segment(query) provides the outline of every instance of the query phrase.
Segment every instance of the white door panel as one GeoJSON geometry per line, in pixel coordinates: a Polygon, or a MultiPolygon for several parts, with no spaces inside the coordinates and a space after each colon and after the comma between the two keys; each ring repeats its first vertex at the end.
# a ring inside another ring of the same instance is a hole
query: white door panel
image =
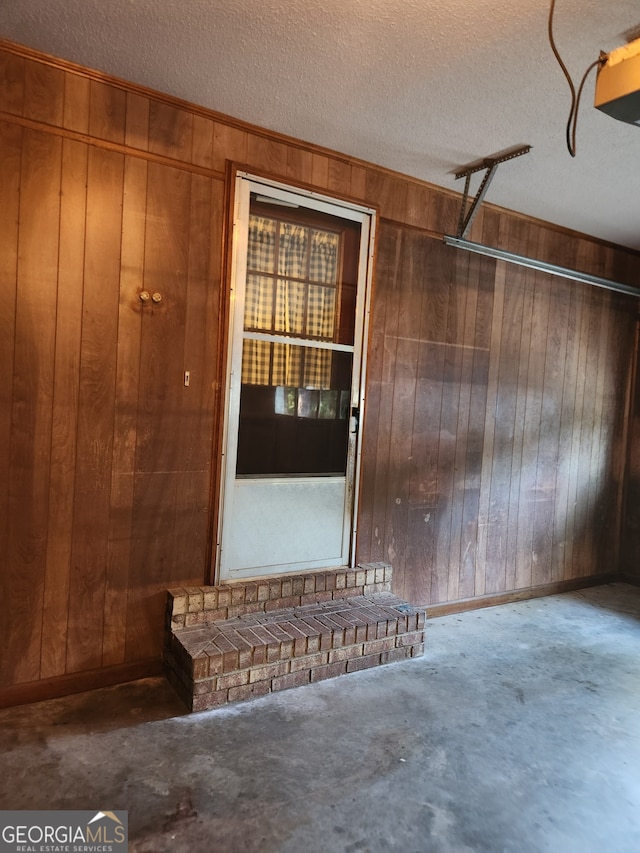
{"type": "Polygon", "coordinates": [[[299,566],[314,567],[343,565],[343,535],[345,508],[345,478],[307,478],[293,481],[236,480],[233,490],[233,514],[243,519],[243,525],[233,525],[226,546],[230,553],[223,553],[223,560],[233,567],[233,575],[255,574],[256,566],[265,571],[295,571],[299,566]]]}

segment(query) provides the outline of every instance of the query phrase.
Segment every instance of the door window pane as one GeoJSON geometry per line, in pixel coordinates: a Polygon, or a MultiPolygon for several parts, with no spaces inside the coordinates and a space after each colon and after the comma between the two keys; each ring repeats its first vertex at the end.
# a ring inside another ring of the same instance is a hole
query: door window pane
{"type": "Polygon", "coordinates": [[[290,382],[253,384],[243,381],[241,386],[237,465],[237,477],[278,477],[316,475],[345,475],[348,438],[348,400],[353,358],[351,353],[323,351],[315,348],[250,341],[244,341],[244,348],[253,350],[255,344],[269,348],[272,365],[276,360],[274,349],[281,351],[283,365],[295,365],[296,371],[308,372],[318,356],[326,357],[326,388],[312,387],[290,382]]]}

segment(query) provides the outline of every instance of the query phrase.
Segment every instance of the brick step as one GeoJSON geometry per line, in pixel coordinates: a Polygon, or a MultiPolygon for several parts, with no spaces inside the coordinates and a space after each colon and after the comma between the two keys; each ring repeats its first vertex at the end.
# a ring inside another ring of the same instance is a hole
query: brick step
{"type": "Polygon", "coordinates": [[[353,569],[346,568],[330,569],[297,575],[293,574],[259,580],[234,582],[215,586],[190,587],[168,590],[167,613],[168,627],[173,630],[205,623],[230,619],[249,613],[271,611],[354,596],[368,595],[391,590],[392,568],[388,563],[379,562],[360,565],[353,569]]]}
{"type": "Polygon", "coordinates": [[[424,649],[424,610],[410,606],[389,592],[374,592],[368,595],[355,595],[316,601],[270,611],[265,610],[183,627],[176,626],[169,632],[165,659],[169,678],[190,709],[198,711],[344,674],[422,654],[424,649]]]}

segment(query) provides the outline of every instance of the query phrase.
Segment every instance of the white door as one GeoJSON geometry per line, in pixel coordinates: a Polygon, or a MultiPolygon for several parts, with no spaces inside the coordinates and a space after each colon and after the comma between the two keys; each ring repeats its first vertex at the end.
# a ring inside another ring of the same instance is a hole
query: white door
{"type": "Polygon", "coordinates": [[[374,211],[343,204],[316,194],[307,194],[242,174],[237,177],[233,244],[230,330],[218,562],[221,581],[350,564],[355,544],[354,528],[360,448],[358,425],[364,402],[363,375],[374,211]]]}

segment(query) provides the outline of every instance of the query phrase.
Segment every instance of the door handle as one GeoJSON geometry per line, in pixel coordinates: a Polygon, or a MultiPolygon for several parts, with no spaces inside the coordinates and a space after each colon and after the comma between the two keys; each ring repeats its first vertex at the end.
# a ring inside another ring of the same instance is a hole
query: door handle
{"type": "Polygon", "coordinates": [[[360,411],[359,407],[355,406],[351,408],[351,430],[350,430],[352,434],[357,434],[359,431],[360,411]]]}

